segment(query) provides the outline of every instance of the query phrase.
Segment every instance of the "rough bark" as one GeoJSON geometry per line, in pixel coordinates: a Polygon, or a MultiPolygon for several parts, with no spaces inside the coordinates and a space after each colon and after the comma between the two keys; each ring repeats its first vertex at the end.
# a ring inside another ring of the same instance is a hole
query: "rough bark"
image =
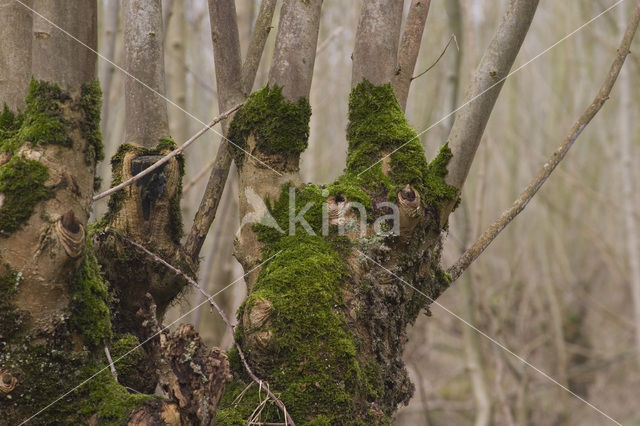
{"type": "Polygon", "coordinates": [[[371,0],[362,3],[361,13],[356,35],[356,39],[352,58],[353,62],[352,73],[352,87],[354,87],[365,78],[375,85],[385,84],[391,81],[397,72],[398,47],[403,8],[403,0],[371,0]]]}
{"type": "Polygon", "coordinates": [[[142,332],[137,314],[146,293],[151,293],[157,308],[157,313],[161,319],[167,307],[187,284],[182,277],[169,274],[155,263],[130,252],[130,248],[121,237],[126,237],[154,250],[189,273],[193,273],[195,266],[180,250],[182,227],[179,204],[181,197],[181,183],[184,172],[184,160],[180,153],[188,144],[169,155],[177,147],[169,137],[167,111],[164,95],[164,60],[162,42],[162,11],[160,0],[123,2],[123,21],[126,64],[129,74],[125,83],[126,117],[126,143],[121,145],[112,160],[112,186],[115,187],[135,177],[139,178],[134,184],[124,188],[110,190],[109,210],[100,222],[100,227],[93,237],[96,244],[96,252],[105,274],[120,301],[116,309],[120,331],[133,333],[140,337],[142,332]]]}
{"type": "MultiPolygon", "coordinates": [[[[1,0],[0,5],[0,39],[4,45],[0,51],[0,68],[1,72],[0,83],[0,107],[6,104],[10,110],[15,111],[24,109],[24,102],[31,75],[31,53],[33,17],[31,11],[13,0],[1,0]]],[[[28,7],[32,7],[34,1],[24,1],[28,7]]]]}

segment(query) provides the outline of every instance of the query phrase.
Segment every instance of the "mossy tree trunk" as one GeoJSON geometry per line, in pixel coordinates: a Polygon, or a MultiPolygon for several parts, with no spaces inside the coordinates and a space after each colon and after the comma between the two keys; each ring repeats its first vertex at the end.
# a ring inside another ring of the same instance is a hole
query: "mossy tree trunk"
{"type": "MultiPolygon", "coordinates": [[[[0,319],[1,369],[0,420],[44,423],[214,424],[243,424],[261,402],[259,386],[247,388],[258,375],[287,407],[288,413],[298,424],[388,424],[398,406],[411,398],[413,387],[401,358],[409,327],[448,286],[448,277],[440,268],[442,237],[485,123],[500,87],[492,91],[489,104],[465,117],[459,128],[473,131],[456,133],[457,150],[468,151],[459,163],[446,144],[430,162],[402,112],[413,69],[398,69],[415,63],[419,43],[409,41],[422,33],[427,11],[418,9],[399,52],[403,0],[378,0],[364,3],[356,37],[347,134],[348,155],[344,174],[328,186],[303,184],[299,174],[300,155],[307,147],[311,109],[308,100],[313,72],[322,0],[283,0],[268,86],[252,94],[224,130],[235,148],[224,145],[193,228],[182,249],[179,204],[184,163],[179,156],[109,198],[109,212],[89,231],[87,224],[94,185],[95,162],[101,158],[99,92],[93,79],[95,58],[78,50],[65,33],[53,30],[46,18],[64,25],[87,45],[95,46],[95,1],[77,4],[73,13],[64,13],[58,2],[34,1],[43,14],[34,24],[33,48],[54,65],[46,72],[43,58],[35,59],[33,73],[46,82],[32,81],[23,113],[5,111],[0,118],[0,254],[2,263],[0,319]],[[241,189],[239,200],[241,217],[257,218],[259,223],[242,226],[234,253],[245,269],[248,295],[238,313],[235,337],[239,347],[226,354],[206,347],[188,324],[167,335],[160,326],[164,312],[189,281],[162,264],[163,260],[194,276],[202,243],[212,222],[232,157],[236,162],[241,189]],[[105,348],[117,362],[117,380],[106,367],[105,348]],[[446,169],[452,164],[462,177],[451,182],[446,169]],[[255,375],[248,375],[242,363],[242,352],[255,375]],[[151,248],[160,258],[151,257],[138,246],[151,248]],[[267,208],[255,210],[257,200],[264,200],[267,208]],[[62,389],[57,383],[60,377],[69,379],[62,389]]],[[[176,147],[169,135],[164,87],[161,1],[123,1],[126,66],[126,139],[112,160],[114,185],[140,173],[176,147]]],[[[223,111],[244,99],[251,88],[276,2],[264,1],[244,66],[241,61],[233,0],[209,0],[220,107],[223,111]]],[[[498,64],[500,77],[510,69],[538,1],[514,0],[481,68],[480,86],[487,84],[485,70],[493,77],[492,58],[498,64]]],[[[266,403],[260,421],[277,423],[285,419],[281,405],[266,403]]],[[[11,92],[11,107],[21,106],[11,92]]]]}

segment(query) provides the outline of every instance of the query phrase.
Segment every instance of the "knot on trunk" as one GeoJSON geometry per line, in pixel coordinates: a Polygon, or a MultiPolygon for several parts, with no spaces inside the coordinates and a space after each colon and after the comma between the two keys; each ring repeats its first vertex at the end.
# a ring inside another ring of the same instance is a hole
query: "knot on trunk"
{"type": "Polygon", "coordinates": [[[65,213],[55,222],[54,229],[57,236],[67,255],[72,258],[76,258],[80,256],[84,250],[85,234],[84,226],[76,219],[73,211],[70,210],[65,213]]]}
{"type": "Polygon", "coordinates": [[[18,382],[17,378],[11,374],[8,370],[0,370],[0,392],[6,394],[10,393],[15,387],[18,382]]]}

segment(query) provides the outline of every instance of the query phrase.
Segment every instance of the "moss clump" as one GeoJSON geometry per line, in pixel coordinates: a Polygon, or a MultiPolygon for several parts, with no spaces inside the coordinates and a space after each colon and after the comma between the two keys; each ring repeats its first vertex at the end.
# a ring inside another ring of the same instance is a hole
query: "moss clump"
{"type": "Polygon", "coordinates": [[[443,146],[439,154],[431,163],[427,163],[424,152],[416,133],[407,122],[390,84],[376,86],[364,79],[351,91],[349,106],[349,124],[347,132],[349,147],[345,176],[357,176],[362,186],[371,193],[387,191],[389,198],[394,199],[397,191],[409,183],[420,194],[424,203],[437,209],[442,201],[453,199],[456,195],[456,190],[444,181],[447,171],[446,167],[451,157],[451,152],[447,145],[443,146]],[[379,159],[389,154],[389,172],[388,176],[383,173],[379,159]]]}
{"type": "Polygon", "coordinates": [[[93,415],[97,414],[101,425],[110,425],[117,426],[125,423],[131,412],[138,407],[142,406],[145,402],[158,397],[145,394],[135,394],[129,393],[125,387],[116,382],[110,371],[101,365],[96,365],[85,369],[85,376],[90,377],[96,374],[87,385],[87,389],[83,391],[88,394],[86,401],[79,405],[78,411],[82,418],[88,418],[93,415]]]}
{"type": "Polygon", "coordinates": [[[71,312],[71,324],[74,329],[83,336],[84,342],[90,346],[101,345],[111,338],[112,334],[109,305],[108,285],[103,279],[100,273],[100,268],[92,248],[91,238],[88,237],[83,257],[83,262],[70,286],[70,290],[72,297],[70,308],[71,312]]]}
{"type": "Polygon", "coordinates": [[[140,342],[137,337],[131,334],[119,334],[114,337],[110,346],[110,350],[118,375],[119,382],[134,389],[138,389],[139,377],[138,365],[145,357],[145,350],[140,346],[140,342]]]}
{"type": "Polygon", "coordinates": [[[104,159],[103,145],[100,127],[100,123],[102,99],[102,93],[98,80],[89,83],[85,83],[81,89],[80,105],[84,113],[84,119],[82,123],[82,132],[84,137],[87,141],[87,146],[85,150],[85,161],[90,165],[95,163],[104,159]]]}
{"type": "MultiPolygon", "coordinates": [[[[366,413],[369,405],[382,393],[381,374],[362,365],[358,340],[348,329],[344,311],[343,293],[348,268],[344,260],[349,246],[344,237],[336,236],[332,226],[328,238],[309,234],[298,222],[293,236],[289,233],[289,187],[285,186],[279,199],[273,202],[271,214],[285,233],[264,225],[254,225],[259,240],[265,244],[262,250],[264,260],[277,253],[270,262],[263,266],[252,293],[245,301],[238,314],[240,318],[257,303],[268,301],[271,306],[269,320],[257,330],[247,330],[239,326],[236,338],[243,346],[255,332],[272,331],[272,336],[268,344],[269,357],[252,358],[251,347],[245,347],[248,358],[285,404],[296,422],[309,425],[338,424],[368,424],[366,418],[352,413],[366,413]]],[[[233,351],[228,355],[238,381],[225,394],[218,416],[218,424],[242,424],[258,403],[257,390],[248,392],[240,403],[233,404],[237,395],[244,389],[242,368],[233,351]]],[[[315,233],[320,234],[322,223],[322,204],[326,199],[326,192],[314,185],[305,185],[295,191],[296,198],[295,215],[308,203],[313,203],[304,216],[315,233]]],[[[277,408],[269,406],[262,414],[261,421],[282,422],[281,414],[277,408]]],[[[366,202],[366,194],[343,183],[332,188],[334,192],[352,190],[366,202]]]]}
{"type": "Polygon", "coordinates": [[[268,155],[275,155],[283,157],[294,156],[305,150],[308,144],[309,130],[309,121],[311,114],[311,110],[308,100],[302,97],[295,103],[286,101],[279,86],[267,86],[262,89],[252,93],[243,106],[236,114],[229,128],[229,139],[242,149],[234,148],[235,156],[237,164],[241,165],[245,152],[241,150],[248,151],[247,139],[251,133],[256,138],[256,151],[268,155]]]}
{"type": "MultiPolygon", "coordinates": [[[[116,153],[111,159],[112,171],[112,178],[111,187],[116,186],[123,182],[122,175],[123,160],[126,154],[133,151],[137,156],[150,155],[165,155],[178,147],[171,138],[162,138],[156,146],[151,148],[134,145],[126,143],[121,145],[116,153]]],[[[182,195],[182,177],[184,176],[185,168],[184,155],[179,155],[175,157],[178,163],[179,171],[179,178],[178,187],[174,195],[170,201],[169,214],[169,220],[172,238],[176,244],[179,244],[183,232],[182,221],[182,217],[180,209],[180,202],[182,195]]],[[[122,203],[127,195],[127,189],[123,189],[113,194],[109,199],[108,204],[109,209],[107,213],[100,222],[104,224],[112,222],[122,207],[122,203]]]]}
{"type": "Polygon", "coordinates": [[[17,156],[13,156],[8,162],[0,167],[0,193],[3,197],[0,209],[0,236],[6,236],[21,228],[31,216],[37,203],[51,195],[45,183],[49,176],[47,167],[36,161],[17,156]]]}
{"type": "Polygon", "coordinates": [[[62,116],[62,104],[70,99],[57,85],[32,79],[26,99],[26,106],[20,120],[20,127],[9,137],[0,142],[0,151],[15,153],[26,141],[32,145],[49,144],[56,144],[71,147],[73,142],[67,133],[65,120],[62,116]]]}
{"type": "Polygon", "coordinates": [[[11,139],[20,128],[22,124],[23,118],[23,114],[14,114],[5,104],[1,114],[0,112],[0,152],[5,151],[4,146],[4,141],[11,139]]]}
{"type": "Polygon", "coordinates": [[[24,420],[58,399],[60,395],[74,389],[71,393],[66,394],[63,399],[52,405],[29,422],[38,425],[61,424],[86,424],[88,419],[96,415],[99,425],[119,425],[124,424],[132,411],[155,396],[140,394],[131,394],[113,378],[104,355],[96,356],[85,350],[74,351],[71,337],[66,330],[65,322],[60,322],[56,328],[54,337],[46,336],[50,341],[47,345],[35,344],[27,337],[19,344],[12,345],[0,353],[0,364],[19,378],[18,384],[11,394],[11,398],[0,398],[0,424],[15,424],[17,419],[24,420]]]}

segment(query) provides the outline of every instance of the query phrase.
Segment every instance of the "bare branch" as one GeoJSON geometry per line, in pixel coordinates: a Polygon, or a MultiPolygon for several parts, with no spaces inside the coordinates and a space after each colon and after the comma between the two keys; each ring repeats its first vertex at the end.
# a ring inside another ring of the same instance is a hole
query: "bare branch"
{"type": "MultiPolygon", "coordinates": [[[[119,235],[125,240],[145,253],[159,263],[163,265],[182,277],[198,290],[207,300],[212,307],[215,308],[230,331],[232,336],[234,335],[234,328],[224,311],[220,308],[211,295],[206,292],[193,278],[186,274],[140,244],[130,239],[123,235],[119,235]]],[[[262,390],[263,387],[268,395],[283,412],[289,425],[296,426],[289,414],[286,407],[278,397],[273,394],[266,383],[257,377],[250,367],[240,346],[234,338],[234,344],[245,368],[249,376],[259,385],[262,390]]],[[[279,254],[279,252],[271,256],[273,257],[279,254]]]]}
{"type": "Polygon", "coordinates": [[[146,146],[153,146],[157,144],[159,139],[170,134],[169,129],[166,102],[163,97],[165,90],[162,8],[160,0],[130,0],[122,2],[122,6],[125,55],[125,69],[137,79],[127,76],[125,83],[126,119],[125,138],[127,142],[134,142],[146,146]]]}
{"type": "Polygon", "coordinates": [[[627,56],[630,52],[629,49],[640,20],[640,1],[638,1],[617,52],[606,79],[593,101],[574,124],[558,149],[552,154],[536,176],[523,191],[510,208],[505,211],[474,243],[447,271],[451,276],[453,283],[489,245],[506,226],[520,213],[545,182],[556,167],[564,158],[568,151],[584,129],[600,110],[608,98],[622,66],[627,56]]]}
{"type": "Polygon", "coordinates": [[[284,97],[291,101],[297,101],[300,97],[308,98],[310,90],[316,51],[322,0],[284,0],[280,13],[280,18],[273,60],[269,75],[269,84],[281,86],[284,97]]]}
{"type": "MultiPolygon", "coordinates": [[[[209,0],[209,11],[211,27],[211,34],[214,52],[215,71],[218,95],[218,104],[220,112],[226,110],[232,105],[242,102],[243,98],[240,76],[242,71],[242,66],[236,13],[234,0],[209,0]]],[[[226,125],[223,124],[223,132],[226,133],[226,125]]]]}
{"type": "Polygon", "coordinates": [[[238,104],[229,110],[213,119],[204,127],[183,144],[150,166],[131,178],[108,190],[93,197],[93,202],[110,195],[140,179],[166,163],[172,158],[182,153],[188,146],[194,142],[209,129],[219,122],[227,118],[238,109],[240,108],[242,104],[238,104]]]}
{"type": "Polygon", "coordinates": [[[405,24],[405,28],[400,43],[398,55],[396,72],[393,78],[393,87],[397,98],[403,110],[405,109],[413,73],[420,49],[422,37],[426,22],[430,6],[430,0],[412,0],[405,24]]]}
{"type": "MultiPolygon", "coordinates": [[[[448,167],[447,183],[461,190],[466,178],[487,123],[504,82],[504,78],[511,68],[527,33],[538,5],[538,0],[514,0],[502,20],[472,77],[466,96],[467,100],[473,100],[467,106],[458,113],[450,134],[449,143],[453,156],[448,167]]],[[[442,214],[446,218],[453,205],[442,214]]]]}
{"type": "Polygon", "coordinates": [[[245,60],[242,66],[242,88],[246,96],[251,92],[259,66],[264,49],[265,44],[272,27],[273,16],[277,0],[263,0],[260,9],[249,43],[245,60]]]}
{"type": "Polygon", "coordinates": [[[391,82],[397,70],[398,48],[403,8],[403,0],[370,0],[363,2],[358,26],[353,54],[352,87],[360,83],[363,77],[375,85],[379,85],[391,82]]]}
{"type": "MultiPolygon", "coordinates": [[[[223,110],[234,101],[241,102],[245,100],[241,77],[243,70],[240,53],[239,34],[234,0],[209,0],[209,10],[215,63],[219,110],[223,110]]],[[[210,227],[216,215],[230,168],[232,159],[229,146],[225,141],[221,141],[215,159],[213,169],[194,219],[191,230],[184,245],[185,254],[195,261],[198,256],[210,227]]],[[[227,124],[223,122],[223,135],[227,130],[227,124]]]]}

